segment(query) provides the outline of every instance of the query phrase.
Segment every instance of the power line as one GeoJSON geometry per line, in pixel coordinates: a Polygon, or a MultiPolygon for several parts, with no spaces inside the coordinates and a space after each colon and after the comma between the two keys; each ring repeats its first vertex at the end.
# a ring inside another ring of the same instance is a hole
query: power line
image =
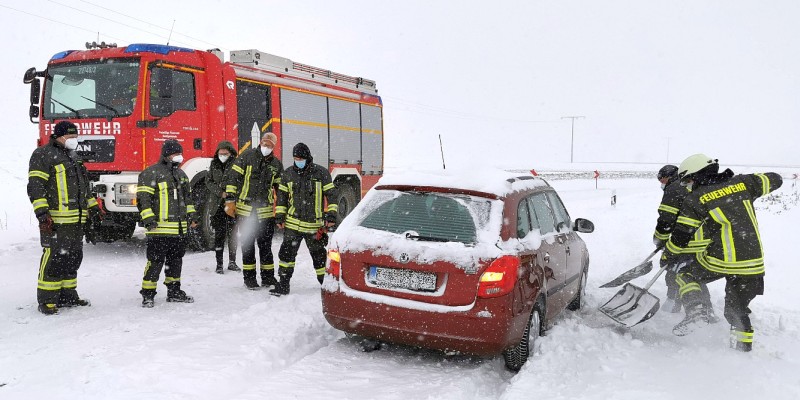
{"type": "MultiPolygon", "coordinates": [[[[8,6],[0,4],[0,8],[1,7],[34,17],[67,26],[95,34],[99,32],[98,31],[74,25],[61,21],[45,17],[25,11],[21,10],[8,6]]],[[[103,35],[107,37],[119,41],[130,42],[130,41],[120,38],[105,34],[103,35]]]]}

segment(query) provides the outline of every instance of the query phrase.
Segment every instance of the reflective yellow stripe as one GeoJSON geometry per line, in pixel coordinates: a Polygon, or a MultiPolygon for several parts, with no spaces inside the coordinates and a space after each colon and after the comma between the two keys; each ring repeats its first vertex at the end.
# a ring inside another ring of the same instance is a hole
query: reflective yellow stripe
{"type": "Polygon", "coordinates": [[[237,165],[235,164],[230,168],[238,173],[243,175],[244,174],[244,170],[240,167],[237,165]]]}
{"type": "Polygon", "coordinates": [[[660,204],[658,208],[659,211],[663,211],[667,212],[671,214],[678,214],[679,210],[678,208],[672,207],[664,204],[660,204]]]}
{"type": "Polygon", "coordinates": [[[338,205],[329,203],[325,210],[328,212],[334,212],[338,211],[338,205]]]}
{"type": "MultiPolygon", "coordinates": [[[[282,184],[279,184],[278,188],[279,190],[284,192],[288,192],[289,190],[287,186],[282,184]]],[[[291,183],[292,182],[288,183],[291,184],[291,183]]]]}
{"type": "Polygon", "coordinates": [[[51,252],[51,248],[47,247],[48,248],[44,248],[44,250],[42,258],[40,262],[40,267],[39,271],[38,280],[40,281],[44,279],[44,269],[50,257],[51,252]]]}
{"type": "Polygon", "coordinates": [[[243,270],[255,270],[256,268],[256,264],[243,264],[242,267],[243,270]]]}
{"type": "Polygon", "coordinates": [[[87,199],[87,207],[90,208],[97,206],[98,206],[98,202],[97,201],[94,197],[90,197],[92,198],[87,199]]]}
{"type": "Polygon", "coordinates": [[[730,221],[727,218],[719,207],[709,211],[710,216],[720,225],[720,239],[723,250],[724,261],[729,262],[735,262],[736,260],[734,239],[730,221]]]}
{"type": "Polygon", "coordinates": [[[754,175],[758,176],[761,179],[762,183],[762,195],[765,195],[769,193],[770,184],[769,179],[766,175],[758,173],[754,175]]]}
{"type": "Polygon", "coordinates": [[[38,282],[37,289],[49,291],[54,291],[63,289],[62,288],[62,282],[60,281],[54,282],[50,282],[39,280],[38,282]]]}
{"type": "Polygon", "coordinates": [[[696,228],[701,226],[702,222],[702,221],[697,220],[693,219],[683,216],[679,216],[676,222],[679,223],[692,227],[696,228]]]}
{"type": "Polygon", "coordinates": [[[754,332],[739,331],[740,330],[733,329],[731,332],[732,339],[739,342],[748,343],[752,343],[753,341],[754,336],[754,332]]]}
{"type": "Polygon", "coordinates": [[[62,283],[62,288],[67,289],[76,289],[77,287],[77,279],[71,279],[67,280],[63,280],[62,283]]]}
{"type": "Polygon", "coordinates": [[[157,282],[143,280],[142,283],[142,289],[148,290],[157,288],[157,282]]]}
{"type": "Polygon", "coordinates": [[[666,241],[667,240],[670,238],[670,234],[662,234],[657,231],[655,231],[654,236],[658,239],[666,241]]]}
{"type": "Polygon", "coordinates": [[[257,208],[257,212],[259,220],[260,219],[265,219],[274,217],[275,215],[272,207],[268,207],[261,207],[257,208]]]}
{"type": "Polygon", "coordinates": [[[314,194],[315,196],[315,215],[317,219],[321,219],[323,210],[323,204],[322,195],[323,197],[322,188],[322,184],[318,180],[315,184],[314,194]]]}
{"type": "Polygon", "coordinates": [[[148,209],[145,209],[140,212],[141,218],[143,220],[144,220],[148,218],[155,217],[155,215],[152,210],[151,208],[146,208],[148,209]]]}
{"type": "Polygon", "coordinates": [[[40,208],[45,208],[49,207],[49,206],[46,199],[45,198],[41,198],[39,199],[35,199],[32,203],[34,210],[34,211],[40,208]]]}
{"type": "Polygon", "coordinates": [[[166,182],[158,182],[159,192],[159,209],[160,213],[159,218],[161,221],[165,221],[168,219],[169,197],[169,191],[166,182]]]}
{"type": "Polygon", "coordinates": [[[56,171],[56,180],[58,196],[59,201],[58,208],[61,209],[68,207],[68,191],[66,177],[66,173],[64,164],[60,164],[53,167],[56,171]]]}
{"type": "Polygon", "coordinates": [[[321,267],[316,269],[315,270],[317,276],[324,275],[325,273],[325,267],[321,267]]]}
{"type": "Polygon", "coordinates": [[[755,231],[759,246],[759,253],[763,255],[763,247],[761,241],[760,233],[756,216],[753,206],[750,200],[743,200],[744,205],[750,219],[753,227],[755,231]]]}
{"type": "Polygon", "coordinates": [[[248,165],[245,172],[243,180],[242,188],[240,193],[239,198],[243,200],[246,199],[249,193],[250,184],[250,180],[252,175],[252,166],[248,165]]]}
{"type": "Polygon", "coordinates": [[[685,274],[681,273],[676,276],[676,282],[679,286],[679,294],[681,298],[686,294],[696,291],[700,291],[701,289],[700,285],[697,282],[687,283],[684,278],[685,274]]]}
{"type": "Polygon", "coordinates": [[[276,206],[275,209],[275,213],[278,214],[286,214],[287,210],[288,209],[284,206],[276,206]]]}
{"type": "Polygon", "coordinates": [[[50,175],[43,171],[35,170],[33,170],[29,172],[29,178],[31,178],[35,177],[40,178],[44,180],[49,180],[50,175]]]}
{"type": "Polygon", "coordinates": [[[196,211],[195,206],[190,204],[186,206],[187,212],[188,213],[195,213],[196,211]]]}
{"type": "Polygon", "coordinates": [[[272,264],[261,264],[260,269],[266,271],[274,270],[275,266],[274,263],[272,264]]]}
{"type": "Polygon", "coordinates": [[[334,188],[335,187],[333,183],[329,183],[329,184],[324,185],[322,189],[326,192],[334,188]]]}
{"type": "Polygon", "coordinates": [[[710,256],[706,253],[698,259],[702,266],[710,271],[723,274],[738,275],[754,275],[763,274],[765,270],[763,258],[736,262],[726,262],[710,256]]]}
{"type": "Polygon", "coordinates": [[[164,282],[166,284],[178,282],[180,282],[180,277],[165,277],[164,282]]]}
{"type": "Polygon", "coordinates": [[[282,268],[294,268],[295,266],[295,262],[279,262],[279,267],[282,268]]]}
{"type": "Polygon", "coordinates": [[[155,194],[155,189],[151,187],[143,186],[137,186],[136,192],[139,193],[155,194]]]}
{"type": "Polygon", "coordinates": [[[288,193],[289,198],[288,201],[289,206],[288,210],[288,214],[293,215],[295,212],[295,208],[293,202],[294,201],[293,196],[293,182],[287,182],[286,190],[288,193]]]}
{"type": "Polygon", "coordinates": [[[226,193],[236,194],[237,192],[237,187],[234,185],[227,185],[226,188],[226,193]]]}

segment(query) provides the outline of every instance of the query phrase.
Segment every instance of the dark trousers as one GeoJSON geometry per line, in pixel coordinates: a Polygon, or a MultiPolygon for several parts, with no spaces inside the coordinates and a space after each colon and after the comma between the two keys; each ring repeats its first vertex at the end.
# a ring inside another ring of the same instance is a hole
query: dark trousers
{"type": "Polygon", "coordinates": [[[227,215],[224,211],[224,207],[220,206],[211,218],[211,225],[214,230],[214,239],[215,253],[217,264],[220,265],[223,263],[223,252],[226,241],[228,245],[229,261],[235,261],[236,257],[236,235],[234,230],[236,222],[236,219],[227,215]]]}
{"type": "Polygon", "coordinates": [[[155,296],[157,283],[163,267],[166,265],[164,284],[167,286],[168,292],[180,289],[180,282],[182,267],[182,259],[185,253],[185,237],[177,235],[152,235],[147,237],[147,245],[146,252],[147,262],[143,278],[141,294],[145,297],[151,298],[155,296]]]}
{"type": "Polygon", "coordinates": [[[41,233],[40,240],[43,250],[39,268],[37,290],[37,300],[39,304],[55,304],[72,302],[79,299],[77,291],[77,272],[81,264],[83,256],[83,231],[79,224],[73,225],[55,225],[52,233],[41,233]]]}
{"type": "Polygon", "coordinates": [[[237,227],[239,234],[239,240],[242,251],[242,268],[246,279],[249,275],[249,271],[255,272],[256,268],[256,261],[255,248],[257,243],[258,248],[260,265],[262,274],[274,272],[274,259],[271,246],[275,228],[275,218],[259,219],[254,215],[247,217],[239,217],[237,221],[237,227]]]}
{"type": "Polygon", "coordinates": [[[678,273],[677,280],[680,286],[681,300],[687,309],[703,302],[702,293],[699,285],[722,279],[726,279],[724,316],[733,329],[744,332],[752,332],[749,304],[757,295],[762,295],[764,288],[763,275],[730,275],[713,272],[706,269],[698,263],[693,263],[678,273]]]}
{"type": "Polygon", "coordinates": [[[304,239],[311,255],[314,268],[318,279],[321,283],[324,276],[327,256],[325,247],[327,236],[319,239],[315,238],[316,233],[303,233],[287,228],[284,231],[284,237],[279,252],[279,275],[282,281],[285,279],[291,279],[294,271],[296,257],[301,243],[304,239]]]}
{"type": "MultiPolygon", "coordinates": [[[[677,301],[680,301],[678,297],[679,291],[679,285],[677,281],[677,273],[668,268],[665,273],[665,281],[667,288],[667,298],[677,301]]],[[[706,283],[698,282],[701,291],[702,303],[709,308],[712,308],[712,305],[708,288],[706,283]]],[[[692,257],[690,262],[696,265],[697,261],[692,257]]],[[[661,260],[661,267],[663,267],[665,260],[661,260]]]]}

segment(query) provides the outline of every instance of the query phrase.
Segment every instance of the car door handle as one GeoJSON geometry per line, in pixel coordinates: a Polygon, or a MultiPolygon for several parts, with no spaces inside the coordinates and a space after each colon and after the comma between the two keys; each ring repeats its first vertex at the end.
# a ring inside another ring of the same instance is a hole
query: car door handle
{"type": "Polygon", "coordinates": [[[543,259],[545,263],[549,263],[550,259],[550,257],[549,253],[545,253],[545,256],[544,254],[543,259]]]}
{"type": "Polygon", "coordinates": [[[570,255],[570,248],[568,247],[566,247],[566,251],[565,249],[567,255],[570,255]]]}

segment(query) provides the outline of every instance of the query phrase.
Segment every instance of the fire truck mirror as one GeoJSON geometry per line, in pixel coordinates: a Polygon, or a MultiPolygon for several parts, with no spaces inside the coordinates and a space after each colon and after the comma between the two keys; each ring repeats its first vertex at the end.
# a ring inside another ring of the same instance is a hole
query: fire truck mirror
{"type": "Polygon", "coordinates": [[[165,117],[170,115],[174,113],[173,103],[171,98],[151,98],[151,115],[155,117],[165,117]]]}
{"type": "Polygon", "coordinates": [[[23,81],[26,85],[36,80],[36,76],[37,72],[35,67],[32,67],[27,70],[26,71],[24,75],[23,81]]]}
{"type": "Polygon", "coordinates": [[[35,105],[39,105],[41,85],[39,80],[34,78],[32,82],[31,80],[30,99],[30,104],[35,105]]]}
{"type": "Polygon", "coordinates": [[[29,116],[31,120],[32,120],[39,117],[39,107],[36,105],[31,105],[29,109],[29,116]]]}

